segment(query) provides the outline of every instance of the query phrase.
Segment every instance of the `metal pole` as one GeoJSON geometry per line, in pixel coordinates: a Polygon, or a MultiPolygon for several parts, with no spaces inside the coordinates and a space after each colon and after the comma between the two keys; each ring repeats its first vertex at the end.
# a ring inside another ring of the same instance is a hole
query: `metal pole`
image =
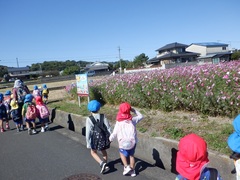
{"type": "Polygon", "coordinates": [[[18,58],[16,58],[17,64],[18,69],[19,67],[18,58]]]}
{"type": "Polygon", "coordinates": [[[119,55],[120,67],[120,75],[122,73],[122,69],[121,60],[120,49],[121,51],[120,47],[121,46],[118,47],[119,55]]]}

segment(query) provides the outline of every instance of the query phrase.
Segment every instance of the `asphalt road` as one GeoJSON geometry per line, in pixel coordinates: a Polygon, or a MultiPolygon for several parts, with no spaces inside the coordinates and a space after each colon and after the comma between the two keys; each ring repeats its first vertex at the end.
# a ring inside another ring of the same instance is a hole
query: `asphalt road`
{"type": "MultiPolygon", "coordinates": [[[[50,124],[50,130],[44,133],[39,132],[40,128],[38,125],[38,134],[32,135],[28,135],[27,131],[17,132],[12,121],[10,121],[11,128],[12,129],[0,134],[0,180],[56,180],[70,179],[91,179],[114,180],[119,180],[132,178],[131,176],[122,176],[123,167],[117,149],[112,147],[108,150],[109,156],[109,162],[110,170],[104,174],[100,174],[100,166],[94,161],[85,145],[85,139],[79,135],[79,134],[62,127],[55,124],[50,124]]],[[[137,175],[135,179],[143,180],[150,179],[166,180],[175,179],[175,175],[167,171],[154,166],[140,159],[136,159],[136,169],[137,175]]]]}

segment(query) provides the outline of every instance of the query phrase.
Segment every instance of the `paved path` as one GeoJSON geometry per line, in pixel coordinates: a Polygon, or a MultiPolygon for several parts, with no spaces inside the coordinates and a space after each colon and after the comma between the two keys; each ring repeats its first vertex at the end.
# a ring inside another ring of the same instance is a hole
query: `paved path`
{"type": "MultiPolygon", "coordinates": [[[[115,180],[130,179],[133,177],[127,176],[123,176],[122,173],[123,168],[119,156],[117,149],[112,147],[108,150],[109,154],[109,161],[110,171],[103,174],[99,174],[100,168],[98,164],[94,161],[85,145],[85,139],[78,134],[55,124],[50,124],[50,130],[44,133],[39,132],[37,135],[28,135],[27,130],[17,133],[12,121],[10,120],[11,130],[5,132],[0,134],[0,158],[1,162],[0,173],[0,180],[62,180],[65,178],[75,175],[89,175],[87,179],[94,179],[95,175],[104,180],[115,180]]],[[[150,179],[167,180],[175,179],[175,175],[168,172],[139,159],[137,159],[136,164],[137,179],[142,180],[150,179]]],[[[38,132],[40,129],[38,126],[38,132]]]]}

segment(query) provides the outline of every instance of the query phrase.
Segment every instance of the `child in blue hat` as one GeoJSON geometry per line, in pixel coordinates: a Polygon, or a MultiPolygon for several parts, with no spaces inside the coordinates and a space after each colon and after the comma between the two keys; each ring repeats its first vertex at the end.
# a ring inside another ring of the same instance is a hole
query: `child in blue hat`
{"type": "Polygon", "coordinates": [[[28,129],[28,133],[29,135],[34,134],[36,134],[37,133],[36,128],[35,120],[37,116],[37,114],[36,105],[32,102],[33,98],[32,94],[27,94],[25,97],[24,104],[22,110],[22,118],[23,116],[26,123],[26,125],[28,129]],[[31,128],[31,124],[33,128],[32,130],[31,128]]]}
{"type": "Polygon", "coordinates": [[[3,122],[7,117],[7,112],[6,107],[3,102],[4,100],[4,96],[1,92],[0,95],[0,131],[3,132],[5,131],[3,127],[3,122]]]}
{"type": "Polygon", "coordinates": [[[100,114],[99,111],[101,107],[101,105],[97,100],[93,100],[88,103],[88,109],[91,113],[91,114],[86,120],[86,138],[87,148],[91,149],[91,154],[94,159],[99,163],[100,167],[101,168],[100,173],[104,173],[105,169],[106,170],[110,168],[107,166],[107,164],[108,157],[106,149],[110,148],[110,144],[109,137],[111,132],[111,128],[109,123],[107,119],[104,114],[100,114]],[[98,156],[98,151],[101,151],[102,155],[102,159],[98,156]]]}
{"type": "Polygon", "coordinates": [[[228,141],[227,142],[229,147],[233,152],[230,156],[230,158],[234,160],[235,169],[231,172],[234,173],[236,173],[237,179],[238,180],[240,179],[240,113],[233,121],[234,132],[228,137],[228,141]]]}

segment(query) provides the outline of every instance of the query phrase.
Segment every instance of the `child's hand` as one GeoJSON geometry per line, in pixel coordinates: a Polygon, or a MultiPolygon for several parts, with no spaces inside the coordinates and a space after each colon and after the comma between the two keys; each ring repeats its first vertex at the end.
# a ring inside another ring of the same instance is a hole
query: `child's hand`
{"type": "Polygon", "coordinates": [[[134,113],[135,113],[135,109],[133,108],[132,107],[130,111],[134,113]]]}

